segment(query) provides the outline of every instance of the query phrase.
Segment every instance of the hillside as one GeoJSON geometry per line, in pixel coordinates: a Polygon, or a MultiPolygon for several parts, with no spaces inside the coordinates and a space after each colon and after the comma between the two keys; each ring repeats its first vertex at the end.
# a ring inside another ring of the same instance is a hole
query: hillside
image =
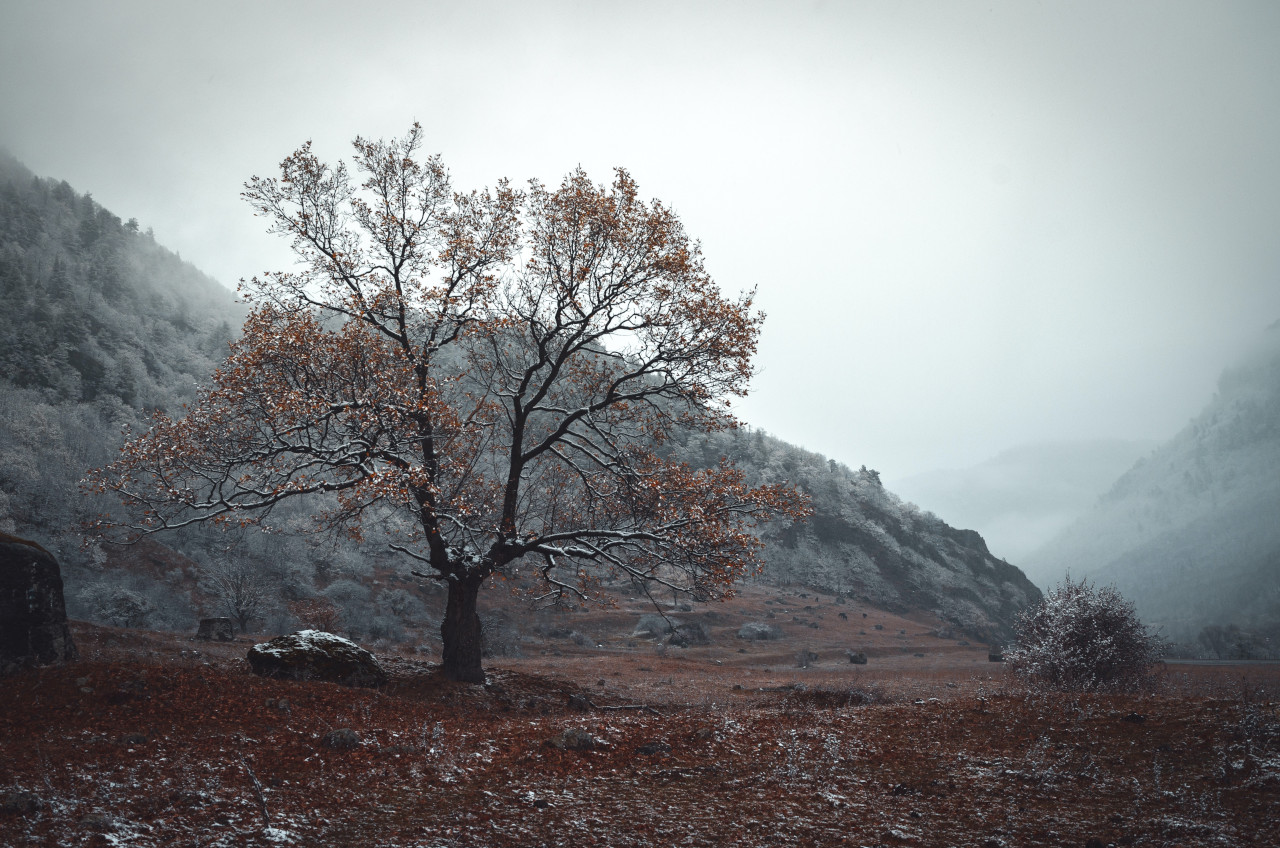
{"type": "Polygon", "coordinates": [[[1265,332],[1250,355],[1222,375],[1215,397],[1185,429],[1123,475],[1093,509],[1044,548],[1026,559],[1027,573],[1043,584],[1055,581],[1067,572],[1116,585],[1135,602],[1142,616],[1174,639],[1193,641],[1205,626],[1235,626],[1264,633],[1280,628],[1280,593],[1276,592],[1280,568],[1280,324],[1265,332]]]}
{"type": "Polygon", "coordinates": [[[196,382],[207,378],[245,314],[230,292],[163,247],[133,220],[126,222],[68,184],[35,177],[11,157],[0,153],[0,342],[0,391],[5,401],[0,412],[0,528],[58,536],[91,512],[73,491],[85,469],[116,452],[122,427],[142,424],[142,410],[176,408],[193,397],[196,382]]]}
{"type": "Polygon", "coordinates": [[[815,513],[808,521],[768,533],[766,582],[793,584],[860,599],[891,611],[921,610],[931,612],[969,634],[991,641],[1007,640],[1016,611],[1039,600],[1041,593],[1019,569],[992,555],[978,532],[954,528],[937,516],[899,498],[884,487],[877,472],[863,467],[856,472],[841,464],[757,431],[733,431],[721,434],[692,436],[681,448],[687,460],[696,464],[724,454],[763,482],[788,480],[810,495],[815,513]]]}
{"type": "MultiPolygon", "coordinates": [[[[75,616],[117,625],[186,629],[201,615],[236,611],[268,629],[285,630],[298,625],[287,603],[321,599],[341,609],[345,630],[358,638],[396,641],[434,638],[433,594],[407,577],[407,569],[372,535],[362,549],[347,541],[298,534],[220,533],[197,528],[128,550],[80,549],[79,523],[117,505],[81,496],[76,483],[88,468],[105,464],[118,452],[123,427],[143,427],[147,409],[177,410],[216,366],[245,312],[229,292],[138,229],[63,182],[37,178],[11,158],[0,158],[0,293],[7,305],[0,322],[0,374],[0,530],[38,537],[63,560],[70,611],[75,616]]],[[[978,533],[955,529],[884,490],[875,471],[856,471],[760,432],[744,429],[711,435],[688,433],[671,448],[692,466],[712,465],[727,455],[756,482],[790,481],[812,496],[816,513],[808,525],[770,530],[762,582],[807,586],[897,612],[924,611],[981,640],[1005,640],[1016,611],[1040,595],[1017,569],[992,556],[978,533]]],[[[281,508],[277,524],[305,529],[305,512],[281,508]]]]}

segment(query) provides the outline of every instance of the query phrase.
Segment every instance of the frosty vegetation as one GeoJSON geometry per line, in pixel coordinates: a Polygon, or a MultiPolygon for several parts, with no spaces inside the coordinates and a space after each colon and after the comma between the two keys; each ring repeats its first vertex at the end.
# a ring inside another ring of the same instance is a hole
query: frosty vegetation
{"type": "Polygon", "coordinates": [[[1113,587],[1097,588],[1084,579],[1074,583],[1069,576],[1046,595],[1042,602],[1024,612],[1019,618],[1017,628],[1019,646],[1005,655],[1013,668],[1033,685],[1055,690],[1074,691],[1116,690],[1133,688],[1145,678],[1162,653],[1160,639],[1149,632],[1138,617],[1133,605],[1113,587]]]}

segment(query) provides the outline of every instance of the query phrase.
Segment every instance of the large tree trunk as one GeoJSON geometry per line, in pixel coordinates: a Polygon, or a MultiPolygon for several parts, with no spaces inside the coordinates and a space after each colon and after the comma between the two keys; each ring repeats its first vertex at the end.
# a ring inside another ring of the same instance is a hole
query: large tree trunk
{"type": "Polygon", "coordinates": [[[476,609],[479,588],[484,578],[468,576],[465,580],[448,580],[448,598],[441,629],[443,644],[442,672],[446,678],[462,682],[481,684],[485,681],[482,665],[482,644],[481,625],[476,609]]]}

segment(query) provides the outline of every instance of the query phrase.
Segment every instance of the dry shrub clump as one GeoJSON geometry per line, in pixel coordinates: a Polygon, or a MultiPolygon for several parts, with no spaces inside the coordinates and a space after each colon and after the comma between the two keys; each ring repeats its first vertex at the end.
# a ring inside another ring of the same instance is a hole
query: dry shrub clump
{"type": "Polygon", "coordinates": [[[1041,603],[1023,612],[1016,623],[1019,646],[1004,655],[1012,668],[1033,686],[1062,691],[1115,691],[1132,689],[1145,679],[1162,654],[1162,641],[1142,624],[1133,605],[1112,586],[1097,588],[1085,580],[1074,582],[1068,577],[1046,595],[1041,603]]]}

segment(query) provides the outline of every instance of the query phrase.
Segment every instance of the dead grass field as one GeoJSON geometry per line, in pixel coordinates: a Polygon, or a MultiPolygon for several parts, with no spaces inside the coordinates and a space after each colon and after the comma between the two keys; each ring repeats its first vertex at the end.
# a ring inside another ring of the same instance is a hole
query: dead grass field
{"type": "Polygon", "coordinates": [[[928,617],[901,617],[821,599],[749,590],[744,598],[715,608],[709,644],[678,648],[631,636],[644,605],[555,617],[556,628],[591,637],[546,636],[522,641],[522,657],[494,658],[486,687],[462,686],[438,679],[428,656],[382,654],[394,678],[382,691],[259,679],[242,659],[249,642],[215,646],[172,634],[74,625],[83,661],[0,680],[0,845],[9,846],[580,846],[738,845],[747,846],[1280,846],[1280,669],[1274,666],[1168,666],[1145,693],[1121,696],[1070,696],[1030,693],[988,660],[986,646],[966,645],[928,617]],[[745,643],[734,635],[744,621],[761,619],[768,610],[785,634],[783,640],[745,643]],[[356,731],[356,747],[330,748],[324,735],[341,727],[356,731]],[[850,665],[845,648],[867,651],[868,665],[850,665]],[[818,658],[798,668],[801,650],[818,658]]]}

